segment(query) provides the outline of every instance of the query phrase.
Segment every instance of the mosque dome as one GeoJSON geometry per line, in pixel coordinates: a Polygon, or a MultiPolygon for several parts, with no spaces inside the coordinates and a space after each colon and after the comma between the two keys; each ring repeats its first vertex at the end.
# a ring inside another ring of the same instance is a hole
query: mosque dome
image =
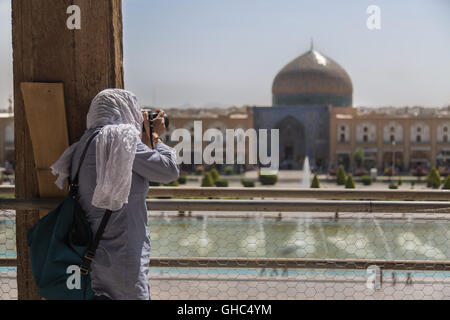
{"type": "Polygon", "coordinates": [[[317,51],[311,45],[311,50],[298,57],[284,67],[277,75],[274,80],[272,89],[273,97],[273,106],[296,106],[329,105],[337,107],[348,107],[353,105],[353,87],[351,79],[347,72],[337,63],[328,57],[317,51]]]}

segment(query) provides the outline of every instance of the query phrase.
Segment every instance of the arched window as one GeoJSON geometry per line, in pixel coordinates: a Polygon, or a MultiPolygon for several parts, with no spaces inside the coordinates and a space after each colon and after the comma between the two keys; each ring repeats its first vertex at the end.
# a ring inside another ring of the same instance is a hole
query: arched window
{"type": "Polygon", "coordinates": [[[449,141],[449,134],[450,122],[445,122],[440,124],[439,124],[437,128],[437,139],[438,143],[448,143],[449,141]]]}
{"type": "Polygon", "coordinates": [[[372,143],[376,142],[377,138],[377,132],[376,125],[370,122],[365,122],[358,124],[356,127],[356,136],[357,142],[364,143],[372,143]]]}
{"type": "Polygon", "coordinates": [[[385,143],[390,143],[394,142],[399,143],[403,142],[403,127],[399,122],[395,121],[391,121],[391,122],[384,126],[383,133],[383,138],[385,143]]]}
{"type": "Polygon", "coordinates": [[[341,143],[346,143],[350,142],[350,129],[349,125],[345,124],[342,124],[338,126],[338,142],[341,143]]]}
{"type": "Polygon", "coordinates": [[[411,143],[429,143],[430,141],[430,127],[426,123],[420,122],[416,122],[418,123],[414,123],[411,127],[411,143]]]}

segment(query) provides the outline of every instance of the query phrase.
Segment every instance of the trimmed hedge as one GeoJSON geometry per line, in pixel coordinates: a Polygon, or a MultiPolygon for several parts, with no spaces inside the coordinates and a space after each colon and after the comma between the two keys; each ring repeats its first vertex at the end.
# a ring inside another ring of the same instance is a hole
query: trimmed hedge
{"type": "Polygon", "coordinates": [[[161,186],[161,183],[153,182],[152,183],[150,180],[149,185],[152,186],[156,187],[161,186]]]}
{"type": "Polygon", "coordinates": [[[229,167],[225,167],[224,172],[225,175],[229,176],[233,175],[234,171],[233,167],[227,166],[229,167]]]}
{"type": "Polygon", "coordinates": [[[216,181],[215,182],[215,186],[218,187],[229,187],[229,183],[228,180],[224,179],[220,179],[216,181]]]}
{"type": "Polygon", "coordinates": [[[311,184],[311,187],[309,188],[316,189],[320,188],[320,182],[318,178],[317,174],[315,174],[311,184]]]}
{"type": "Polygon", "coordinates": [[[361,181],[363,184],[367,186],[372,184],[372,177],[369,175],[365,175],[361,177],[361,181]]]}
{"type": "Polygon", "coordinates": [[[243,186],[247,188],[251,188],[255,187],[255,181],[248,179],[241,179],[241,182],[243,186]]]}
{"type": "Polygon", "coordinates": [[[427,178],[427,186],[432,188],[434,189],[438,189],[441,185],[442,184],[440,175],[436,168],[434,167],[433,167],[430,172],[427,178]]]}
{"type": "Polygon", "coordinates": [[[278,180],[278,176],[275,174],[261,174],[259,177],[259,179],[262,185],[274,185],[276,184],[278,180]]]}
{"type": "Polygon", "coordinates": [[[183,185],[187,183],[187,176],[185,175],[180,175],[178,181],[178,183],[183,185]]]}
{"type": "Polygon", "coordinates": [[[339,166],[336,176],[336,181],[338,185],[344,185],[346,184],[347,176],[344,168],[341,164],[341,166],[339,166]]]}
{"type": "Polygon", "coordinates": [[[345,184],[345,188],[348,189],[355,189],[355,184],[352,174],[349,174],[347,178],[347,180],[345,184]]]}
{"type": "Polygon", "coordinates": [[[164,185],[164,186],[171,187],[178,187],[179,185],[179,184],[178,180],[174,180],[176,181],[173,181],[169,183],[164,185]]]}
{"type": "Polygon", "coordinates": [[[220,179],[220,177],[219,173],[216,168],[213,168],[210,173],[211,173],[211,176],[214,182],[215,182],[220,179]]]}
{"type": "Polygon", "coordinates": [[[442,189],[446,190],[450,190],[450,175],[448,176],[447,176],[444,182],[444,184],[442,188],[442,189]]]}
{"type": "Polygon", "coordinates": [[[212,177],[210,173],[205,173],[203,177],[201,187],[212,187],[214,186],[214,182],[212,177]]]}

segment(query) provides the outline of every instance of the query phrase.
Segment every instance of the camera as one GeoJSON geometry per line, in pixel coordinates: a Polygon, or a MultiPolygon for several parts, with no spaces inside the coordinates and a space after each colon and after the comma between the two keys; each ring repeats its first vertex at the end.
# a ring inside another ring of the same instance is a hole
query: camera
{"type": "MultiPolygon", "coordinates": [[[[142,110],[147,112],[149,117],[150,129],[150,135],[152,135],[153,127],[153,122],[156,117],[157,119],[158,113],[154,112],[150,109],[142,109],[142,110]]],[[[169,127],[170,122],[168,117],[165,113],[164,115],[164,119],[165,127],[167,130],[169,127]]],[[[143,123],[143,133],[145,130],[145,126],[143,123]]]]}
{"type": "MultiPolygon", "coordinates": [[[[149,117],[150,131],[150,137],[152,136],[154,127],[153,125],[154,119],[158,117],[158,113],[154,112],[150,109],[147,109],[143,108],[142,110],[147,112],[149,117]]],[[[168,129],[169,127],[170,122],[168,117],[165,113],[164,115],[164,120],[165,128],[168,129]]],[[[142,132],[145,132],[145,124],[143,124],[143,127],[142,132]]],[[[151,139],[151,144],[153,148],[153,142],[151,139]]]]}

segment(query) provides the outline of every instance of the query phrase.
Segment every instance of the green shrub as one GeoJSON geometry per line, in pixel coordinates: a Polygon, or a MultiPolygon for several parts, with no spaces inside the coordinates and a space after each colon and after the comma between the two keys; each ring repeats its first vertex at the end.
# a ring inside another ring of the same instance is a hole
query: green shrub
{"type": "Polygon", "coordinates": [[[215,182],[216,187],[228,187],[229,185],[229,184],[228,180],[224,179],[220,179],[216,181],[215,182]]]}
{"type": "Polygon", "coordinates": [[[427,186],[432,188],[437,189],[441,186],[441,178],[439,173],[435,167],[433,167],[430,172],[427,178],[427,186]]]}
{"type": "Polygon", "coordinates": [[[311,184],[311,188],[316,189],[320,188],[320,182],[318,178],[317,174],[315,174],[311,184]]]}
{"type": "Polygon", "coordinates": [[[187,176],[185,175],[180,175],[178,179],[178,183],[183,185],[186,184],[187,180],[187,176]]]}
{"type": "Polygon", "coordinates": [[[361,177],[361,180],[363,184],[367,186],[372,184],[372,177],[369,175],[365,175],[361,177]]]}
{"type": "Polygon", "coordinates": [[[353,158],[357,167],[360,168],[361,168],[364,162],[365,154],[363,150],[359,148],[358,150],[357,148],[353,154],[353,158]]]}
{"type": "Polygon", "coordinates": [[[401,186],[403,182],[401,177],[399,177],[397,184],[399,186],[401,186]]]}
{"type": "Polygon", "coordinates": [[[398,189],[398,187],[395,183],[391,183],[389,186],[389,189],[398,189]]]}
{"type": "Polygon", "coordinates": [[[164,185],[164,186],[171,187],[178,187],[179,185],[178,180],[174,180],[176,181],[173,181],[169,183],[164,185]]]}
{"type": "Polygon", "coordinates": [[[444,184],[442,188],[442,189],[446,190],[450,190],[450,175],[448,176],[447,176],[444,182],[444,184]]]}
{"type": "Polygon", "coordinates": [[[210,173],[211,173],[211,176],[214,182],[220,179],[220,177],[219,173],[216,168],[213,168],[210,173]]]}
{"type": "Polygon", "coordinates": [[[214,182],[212,177],[210,173],[205,173],[207,174],[204,174],[201,186],[204,187],[212,187],[214,186],[214,182]]]}
{"type": "Polygon", "coordinates": [[[411,182],[411,189],[414,189],[415,185],[415,182],[411,182]]]}
{"type": "Polygon", "coordinates": [[[259,177],[259,179],[262,185],[274,185],[276,184],[278,180],[278,176],[275,174],[261,174],[259,177]]]}
{"type": "Polygon", "coordinates": [[[336,176],[336,181],[338,185],[344,185],[346,184],[347,176],[344,168],[341,164],[341,166],[339,166],[336,176]]]}
{"type": "Polygon", "coordinates": [[[233,175],[234,171],[233,167],[227,166],[226,168],[225,166],[224,173],[225,175],[229,176],[233,175]]]}
{"type": "Polygon", "coordinates": [[[150,180],[149,185],[152,186],[157,187],[161,185],[162,184],[155,182],[151,182],[150,180]]]}
{"type": "Polygon", "coordinates": [[[355,184],[352,174],[349,174],[347,178],[347,180],[345,184],[345,188],[348,189],[355,189],[355,184]]]}
{"type": "Polygon", "coordinates": [[[251,188],[255,187],[255,181],[248,179],[243,179],[245,178],[241,179],[241,182],[243,186],[247,188],[251,188]]]}

